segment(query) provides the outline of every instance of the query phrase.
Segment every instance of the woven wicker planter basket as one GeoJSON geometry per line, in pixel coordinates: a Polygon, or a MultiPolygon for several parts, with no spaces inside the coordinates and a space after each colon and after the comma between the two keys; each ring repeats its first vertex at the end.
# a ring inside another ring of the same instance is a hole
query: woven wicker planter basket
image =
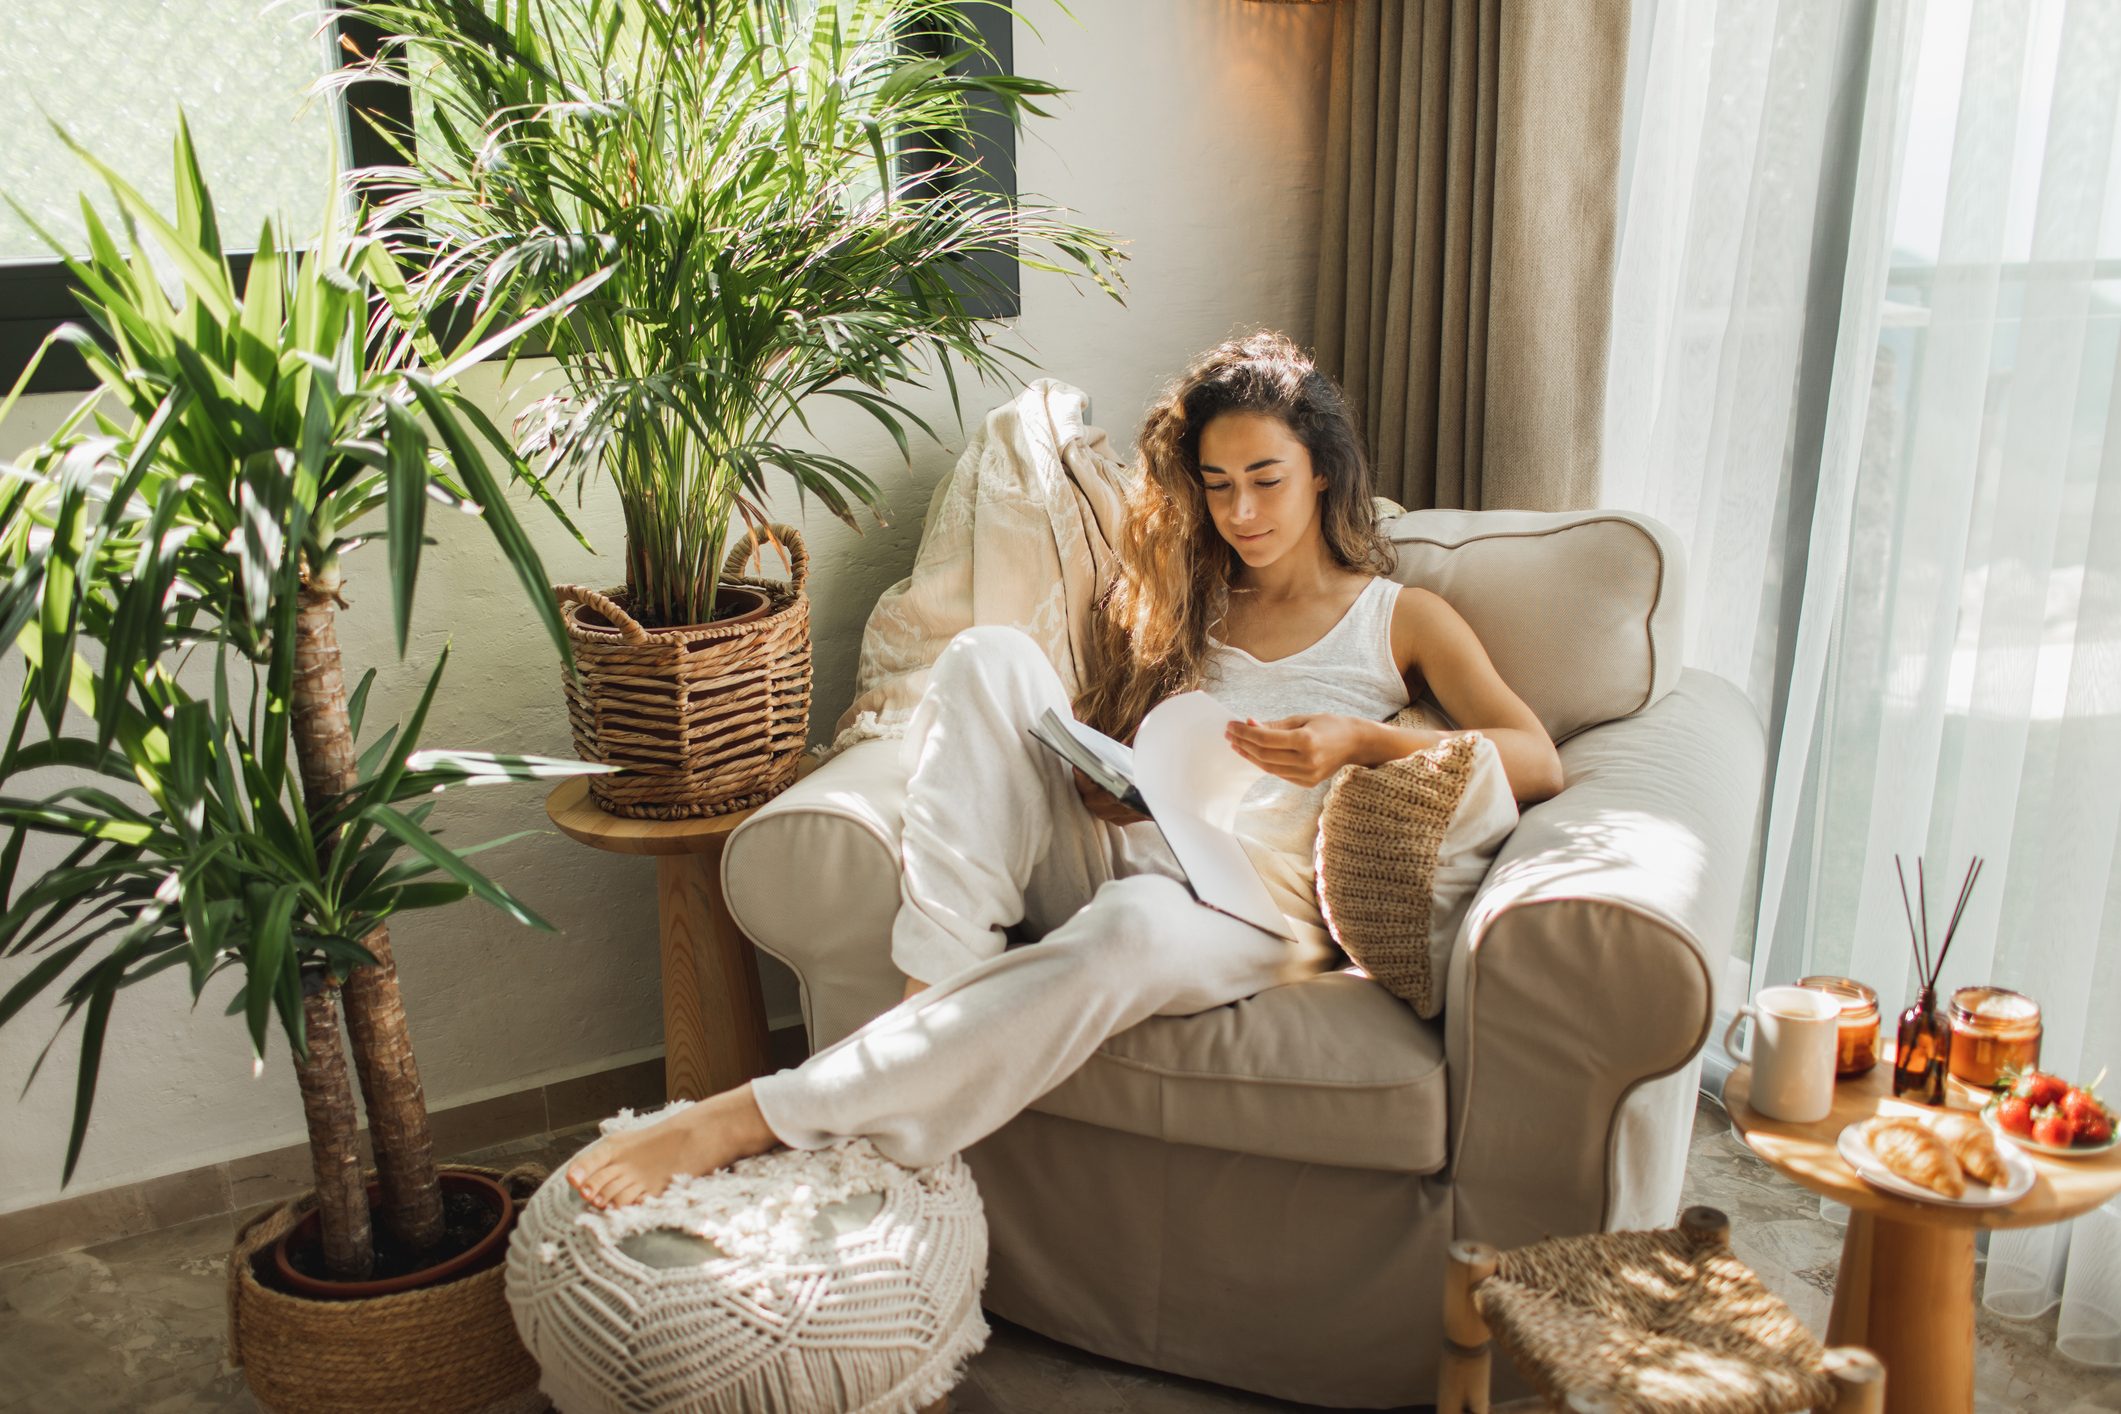
{"type": "Polygon", "coordinates": [[[773,525],[771,531],[789,550],[791,575],[788,582],[740,577],[755,548],[750,534],[731,549],[720,582],[760,590],[770,601],[765,615],[747,622],[649,630],[631,617],[623,591],[601,593],[572,585],[555,588],[571,638],[577,671],[564,681],[575,748],[584,760],[625,768],[622,774],[589,776],[591,797],[609,814],[633,818],[674,819],[723,814],[759,805],[793,784],[806,743],[812,675],[807,580],[808,558],[800,533],[791,526],[773,525]]]}
{"type": "MultiPolygon", "coordinates": [[[[229,1262],[230,1359],[242,1368],[259,1407],[273,1414],[534,1414],[548,1406],[537,1388],[539,1369],[517,1336],[505,1295],[505,1270],[499,1263],[443,1285],[363,1300],[321,1301],[284,1293],[260,1281],[256,1272],[276,1241],[314,1207],[314,1195],[307,1194],[255,1217],[239,1231],[229,1262]]],[[[546,1176],[536,1165],[507,1172],[461,1165],[447,1167],[496,1179],[521,1203],[546,1176]]]]}

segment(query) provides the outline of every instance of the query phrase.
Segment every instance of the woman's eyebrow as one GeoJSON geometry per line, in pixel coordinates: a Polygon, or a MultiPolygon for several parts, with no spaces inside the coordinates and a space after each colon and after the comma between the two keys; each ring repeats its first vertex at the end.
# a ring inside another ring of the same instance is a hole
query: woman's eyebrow
{"type": "MultiPolygon", "coordinates": [[[[1247,472],[1253,472],[1271,466],[1282,464],[1283,459],[1277,458],[1267,458],[1250,464],[1243,469],[1247,472]]],[[[1203,463],[1200,468],[1203,473],[1213,472],[1219,474],[1228,474],[1222,468],[1203,463]]]]}

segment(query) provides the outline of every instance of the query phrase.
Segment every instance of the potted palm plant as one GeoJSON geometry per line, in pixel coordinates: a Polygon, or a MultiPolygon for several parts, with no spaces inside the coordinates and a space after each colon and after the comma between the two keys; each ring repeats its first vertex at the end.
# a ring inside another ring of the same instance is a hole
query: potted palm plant
{"type": "Polygon", "coordinates": [[[415,294],[431,312],[538,306],[596,270],[611,278],[539,332],[562,386],[521,421],[521,449],[547,482],[606,475],[616,490],[626,529],[624,585],[605,593],[561,587],[580,676],[567,680],[576,745],[585,757],[629,768],[590,783],[599,804],[616,813],[664,817],[716,813],[755,804],[791,782],[807,731],[809,649],[799,536],[771,521],[767,501],[776,475],[856,529],[856,506],[878,507],[878,486],[849,460],[793,440],[815,398],[843,399],[877,421],[906,453],[909,427],[934,436],[905,397],[940,372],[955,405],[960,368],[984,379],[1012,363],[977,310],[997,282],[977,258],[997,254],[1116,289],[1114,244],[1056,209],[978,190],[974,114],[982,105],[1014,122],[1059,88],[994,70],[968,9],[991,0],[526,0],[356,0],[342,10],[386,37],[340,80],[407,83],[415,116],[400,165],[364,171],[378,229],[418,275],[415,294]],[[736,577],[756,543],[789,546],[791,589],[736,577]]]}
{"type": "Polygon", "coordinates": [[[105,1036],[118,992],[171,969],[185,969],[194,1001],[224,971],[242,978],[234,1000],[261,1065],[275,1018],[289,1041],[309,1132],[315,1191],[251,1224],[232,1258],[234,1343],[264,1404],[281,1409],[397,1407],[409,1379],[426,1409],[475,1408],[534,1383],[535,1371],[510,1330],[496,1269],[411,1296],[318,1300],[288,1295],[270,1263],[333,1299],[374,1292],[377,1277],[430,1286],[506,1236],[511,1197],[487,1175],[438,1173],[388,935],[394,916],[475,896],[533,927],[547,924],[427,828],[437,790],[590,771],[581,763],[431,750],[420,739],[443,662],[403,723],[362,735],[373,669],[348,691],[336,638],[349,554],[379,540],[404,652],[430,502],[476,510],[566,652],[538,557],[507,505],[494,467],[517,468],[505,438],[452,382],[480,346],[444,358],[421,328],[392,319],[411,299],[385,248],[332,227],[299,253],[267,222],[242,282],[234,277],[186,129],[175,140],[176,216],[167,217],[84,151],[116,200],[118,236],[86,201],[89,254],[65,260],[94,331],[70,325],[52,336],[80,352],[97,386],[45,444],[20,458],[0,485],[0,639],[24,657],[23,699],[0,755],[0,955],[37,959],[0,1000],[0,1025],[55,988],[67,1023],[80,1020],[81,1060],[64,1176],[71,1178],[89,1126],[105,1036]],[[373,1192],[363,1173],[341,1007],[377,1157],[373,1192]],[[336,1352],[329,1377],[317,1372],[320,1342],[336,1352]],[[166,291],[149,250],[179,288],[166,291]]]}

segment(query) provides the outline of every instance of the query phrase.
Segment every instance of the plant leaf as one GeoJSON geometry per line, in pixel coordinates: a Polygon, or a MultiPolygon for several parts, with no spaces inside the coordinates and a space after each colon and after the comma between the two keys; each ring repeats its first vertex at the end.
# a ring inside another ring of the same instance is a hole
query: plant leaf
{"type": "Polygon", "coordinates": [[[113,977],[96,985],[87,1004],[83,1025],[74,1110],[62,1175],[62,1185],[70,1181],[77,1166],[92,1113],[104,1040],[117,979],[113,977]]]}
{"type": "Polygon", "coordinates": [[[377,669],[370,667],[364,673],[348,700],[349,737],[358,740],[365,712],[368,695],[377,675],[377,669]]]}
{"type": "Polygon", "coordinates": [[[265,1034],[282,969],[294,964],[289,934],[300,896],[294,888],[285,886],[273,891],[263,913],[254,923],[248,970],[246,1018],[256,1057],[262,1060],[265,1050],[265,1034]]]}
{"type": "Polygon", "coordinates": [[[440,872],[468,888],[476,896],[523,924],[551,932],[552,925],[460,858],[421,828],[390,807],[378,805],[366,812],[387,832],[411,848],[440,872]]]}

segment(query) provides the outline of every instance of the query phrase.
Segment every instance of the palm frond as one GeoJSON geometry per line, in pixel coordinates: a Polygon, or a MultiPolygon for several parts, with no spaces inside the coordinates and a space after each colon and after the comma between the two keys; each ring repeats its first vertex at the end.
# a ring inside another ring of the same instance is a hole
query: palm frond
{"type": "Polygon", "coordinates": [[[608,278],[541,331],[566,390],[531,409],[518,445],[547,482],[608,474],[623,504],[634,612],[660,626],[709,619],[732,514],[768,495],[767,470],[851,525],[880,496],[875,481],[842,460],[791,445],[811,399],[835,393],[872,418],[907,456],[909,428],[933,436],[908,399],[939,372],[955,405],[959,371],[998,377],[1022,357],[997,346],[979,302],[992,283],[980,257],[1003,256],[1119,292],[1117,245],[1053,207],[980,190],[974,115],[983,107],[1018,122],[1060,91],[1044,81],[978,70],[985,48],[965,5],[944,0],[762,0],[739,4],[694,0],[356,0],[342,10],[387,34],[382,51],[335,81],[387,80],[411,87],[417,132],[400,134],[409,162],[356,175],[372,199],[370,228],[414,276],[409,293],[433,323],[447,311],[531,308],[599,272],[608,278]]]}

